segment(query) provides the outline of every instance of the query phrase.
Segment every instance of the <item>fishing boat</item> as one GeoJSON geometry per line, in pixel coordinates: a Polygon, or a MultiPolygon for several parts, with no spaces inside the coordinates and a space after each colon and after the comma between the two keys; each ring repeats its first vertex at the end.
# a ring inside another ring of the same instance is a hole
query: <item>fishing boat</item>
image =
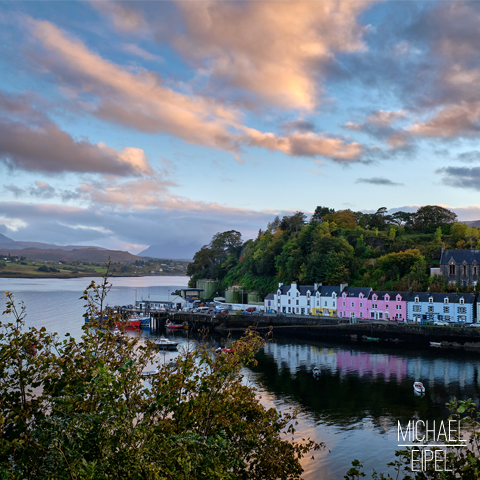
{"type": "Polygon", "coordinates": [[[183,329],[183,324],[178,324],[168,321],[165,326],[168,329],[176,330],[179,329],[183,329]]]}
{"type": "Polygon", "coordinates": [[[174,342],[170,340],[163,336],[159,338],[159,339],[156,343],[156,347],[161,350],[176,350],[178,345],[178,342],[174,342]]]}
{"type": "Polygon", "coordinates": [[[140,328],[141,324],[141,320],[139,319],[137,320],[133,319],[129,319],[127,320],[119,320],[115,322],[116,327],[129,328],[140,328]]]}
{"type": "Polygon", "coordinates": [[[153,370],[144,371],[140,372],[140,375],[143,377],[150,377],[159,373],[159,370],[157,369],[153,370]]]}
{"type": "Polygon", "coordinates": [[[433,347],[442,347],[442,343],[440,342],[430,342],[430,346],[433,347]]]}
{"type": "Polygon", "coordinates": [[[419,394],[424,394],[425,392],[425,388],[422,383],[417,381],[418,382],[414,382],[413,387],[415,392],[419,394]]]}
{"type": "Polygon", "coordinates": [[[130,322],[131,321],[136,321],[140,320],[140,327],[149,327],[151,322],[151,320],[150,316],[143,316],[137,315],[133,315],[129,317],[130,322]]]}
{"type": "Polygon", "coordinates": [[[314,367],[312,371],[314,377],[319,376],[321,373],[321,371],[319,367],[314,367]]]}

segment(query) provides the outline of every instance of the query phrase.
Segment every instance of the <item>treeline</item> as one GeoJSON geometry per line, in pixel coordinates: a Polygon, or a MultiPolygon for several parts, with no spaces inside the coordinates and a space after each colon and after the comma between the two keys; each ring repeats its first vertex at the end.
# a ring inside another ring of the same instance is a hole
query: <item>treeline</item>
{"type": "Polygon", "coordinates": [[[312,284],[316,282],[331,285],[347,283],[351,286],[368,286],[377,290],[424,291],[441,292],[469,288],[445,284],[443,277],[429,275],[430,267],[439,267],[442,242],[446,248],[480,248],[480,230],[459,222],[455,213],[440,206],[423,206],[414,213],[400,211],[389,215],[385,206],[370,214],[318,206],[308,222],[306,213],[297,212],[290,216],[278,217],[268,224],[265,230],[260,230],[256,239],[243,243],[239,232],[234,230],[216,234],[210,243],[197,252],[187,270],[192,287],[199,278],[217,279],[222,289],[237,284],[266,294],[275,290],[279,282],[288,283],[312,284]]]}

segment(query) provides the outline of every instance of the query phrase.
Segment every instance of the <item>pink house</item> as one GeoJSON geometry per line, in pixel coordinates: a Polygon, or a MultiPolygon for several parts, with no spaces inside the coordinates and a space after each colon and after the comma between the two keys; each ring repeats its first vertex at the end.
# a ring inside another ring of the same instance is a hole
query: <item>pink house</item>
{"type": "Polygon", "coordinates": [[[368,298],[368,314],[366,318],[379,320],[394,321],[404,321],[407,317],[407,300],[409,297],[409,292],[377,292],[371,291],[371,292],[368,298]]]}
{"type": "Polygon", "coordinates": [[[368,297],[372,291],[371,287],[346,287],[339,296],[337,302],[337,316],[345,318],[369,318],[368,307],[368,297]]]}

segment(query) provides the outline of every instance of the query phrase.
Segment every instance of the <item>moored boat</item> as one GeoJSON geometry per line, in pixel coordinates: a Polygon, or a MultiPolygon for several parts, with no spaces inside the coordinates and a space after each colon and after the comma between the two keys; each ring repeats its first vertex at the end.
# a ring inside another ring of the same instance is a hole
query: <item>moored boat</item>
{"type": "Polygon", "coordinates": [[[437,348],[442,346],[442,343],[440,342],[430,342],[430,346],[433,347],[437,347],[437,348]]]}
{"type": "Polygon", "coordinates": [[[321,371],[319,367],[314,367],[312,371],[314,377],[317,376],[319,376],[321,373],[321,371]]]}
{"type": "Polygon", "coordinates": [[[424,394],[425,392],[425,388],[422,383],[417,381],[418,382],[414,382],[413,387],[415,392],[420,394],[424,394]]]}
{"type": "Polygon", "coordinates": [[[156,347],[161,350],[176,350],[178,345],[178,342],[174,342],[162,336],[159,339],[156,343],[156,347]]]}
{"type": "Polygon", "coordinates": [[[168,329],[183,329],[184,325],[182,324],[178,324],[168,321],[165,326],[168,329]]]}

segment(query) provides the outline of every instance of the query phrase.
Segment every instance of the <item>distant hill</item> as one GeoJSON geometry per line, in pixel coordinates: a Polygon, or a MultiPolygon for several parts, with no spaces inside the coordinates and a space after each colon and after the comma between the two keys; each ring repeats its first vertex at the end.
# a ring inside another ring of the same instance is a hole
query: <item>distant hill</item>
{"type": "Polygon", "coordinates": [[[11,239],[2,234],[0,234],[0,244],[4,243],[8,243],[13,242],[15,241],[11,239]]]}
{"type": "MultiPolygon", "coordinates": [[[[131,263],[141,258],[124,251],[117,251],[104,249],[100,249],[95,247],[77,248],[69,250],[64,250],[57,246],[55,249],[37,248],[31,248],[15,249],[15,255],[24,256],[29,259],[37,261],[65,261],[63,262],[79,261],[99,263],[107,262],[110,257],[111,263],[124,262],[131,263]]],[[[5,248],[5,244],[0,244],[0,256],[11,254],[11,248],[5,248]]]]}
{"type": "Polygon", "coordinates": [[[469,227],[473,227],[478,228],[480,227],[480,220],[475,220],[477,221],[465,221],[461,222],[464,223],[468,225],[469,227]]]}
{"type": "Polygon", "coordinates": [[[166,243],[152,245],[138,254],[138,256],[145,257],[149,257],[161,259],[172,259],[191,260],[196,252],[203,246],[195,241],[185,245],[181,245],[176,242],[168,242],[166,243]]]}
{"type": "Polygon", "coordinates": [[[7,248],[11,250],[15,250],[28,248],[45,249],[57,249],[66,250],[85,249],[94,248],[98,250],[105,250],[104,248],[100,247],[83,246],[71,245],[63,246],[38,242],[20,241],[16,241],[12,240],[5,236],[0,234],[0,249],[7,248]]]}

